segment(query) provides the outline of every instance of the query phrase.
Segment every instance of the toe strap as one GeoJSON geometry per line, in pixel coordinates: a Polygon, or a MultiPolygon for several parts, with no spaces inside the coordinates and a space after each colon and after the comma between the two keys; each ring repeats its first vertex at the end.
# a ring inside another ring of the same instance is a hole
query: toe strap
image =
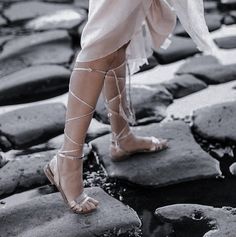
{"type": "Polygon", "coordinates": [[[165,147],[166,143],[167,142],[160,141],[162,140],[157,138],[153,136],[150,138],[152,138],[152,142],[154,145],[152,149],[153,151],[157,151],[161,150],[165,147]]]}
{"type": "Polygon", "coordinates": [[[77,208],[75,209],[79,208],[77,209],[81,210],[83,205],[90,197],[84,192],[83,193],[70,202],[70,205],[72,209],[77,208]]]}

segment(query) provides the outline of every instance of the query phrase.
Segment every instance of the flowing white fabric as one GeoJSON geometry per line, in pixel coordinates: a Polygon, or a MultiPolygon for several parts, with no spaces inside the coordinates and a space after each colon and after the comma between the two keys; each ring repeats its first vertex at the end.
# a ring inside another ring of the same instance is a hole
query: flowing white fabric
{"type": "Polygon", "coordinates": [[[178,17],[183,26],[200,50],[208,54],[214,54],[216,47],[207,28],[204,16],[203,0],[115,0],[89,0],[89,11],[88,20],[83,30],[81,38],[81,50],[78,55],[76,61],[80,61],[84,62],[99,59],[115,51],[130,40],[126,52],[126,56],[129,66],[131,75],[138,71],[143,64],[148,62],[147,58],[152,55],[153,51],[161,47],[167,49],[171,42],[171,35],[176,24],[176,17],[178,17]]]}

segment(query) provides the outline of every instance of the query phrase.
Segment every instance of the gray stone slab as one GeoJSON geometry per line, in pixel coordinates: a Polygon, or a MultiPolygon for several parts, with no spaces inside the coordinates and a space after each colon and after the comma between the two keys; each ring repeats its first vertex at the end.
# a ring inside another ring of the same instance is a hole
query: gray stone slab
{"type": "Polygon", "coordinates": [[[215,41],[218,46],[219,47],[225,49],[232,49],[236,48],[236,36],[228,36],[226,37],[216,38],[215,41]]]}
{"type": "Polygon", "coordinates": [[[221,174],[219,167],[219,163],[204,151],[201,148],[195,141],[191,133],[189,126],[183,122],[179,121],[172,121],[158,124],[157,123],[145,126],[135,128],[135,134],[143,136],[153,136],[167,138],[169,141],[169,149],[156,153],[136,154],[121,162],[114,162],[110,160],[109,149],[111,134],[96,139],[91,142],[92,146],[96,149],[98,156],[102,161],[109,176],[126,180],[136,184],[148,186],[166,186],[172,184],[180,183],[192,180],[195,180],[207,178],[214,178],[221,174]]]}
{"type": "Polygon", "coordinates": [[[44,165],[51,160],[54,154],[56,154],[56,150],[51,151],[41,152],[32,154],[19,156],[13,160],[11,160],[0,169],[0,197],[4,197],[23,190],[26,190],[43,185],[48,184],[48,180],[45,175],[43,171],[44,165]]]}
{"type": "Polygon", "coordinates": [[[206,139],[213,140],[225,143],[230,142],[236,144],[236,101],[232,101],[205,107],[200,109],[195,110],[193,113],[193,128],[196,133],[202,137],[206,139]]]}
{"type": "Polygon", "coordinates": [[[37,66],[28,67],[24,69],[1,78],[0,91],[0,105],[12,104],[17,103],[23,103],[35,101],[56,96],[68,91],[68,88],[70,76],[71,71],[61,66],[53,65],[35,65],[37,66]]]}
{"type": "Polygon", "coordinates": [[[1,135],[0,140],[0,146],[3,150],[16,149],[26,148],[26,147],[44,142],[51,138],[63,133],[65,120],[65,106],[61,103],[49,103],[45,104],[41,104],[37,105],[29,106],[11,111],[0,115],[0,131],[1,135]]]}
{"type": "Polygon", "coordinates": [[[63,30],[58,30],[54,31],[50,31],[46,32],[35,33],[31,35],[24,36],[20,36],[16,38],[9,41],[4,45],[3,50],[0,55],[0,77],[4,76],[22,69],[26,67],[31,65],[46,64],[67,64],[70,60],[74,53],[71,47],[71,41],[69,36],[67,32],[63,30]]]}
{"type": "Polygon", "coordinates": [[[199,236],[208,237],[234,237],[236,230],[236,219],[235,212],[236,214],[236,209],[231,207],[215,208],[211,206],[207,206],[194,204],[176,204],[172,205],[163,207],[156,209],[155,214],[158,220],[162,223],[169,224],[169,229],[170,229],[179,236],[188,236],[194,229],[194,234],[199,233],[199,236]],[[178,233],[175,232],[178,231],[178,233]]]}
{"type": "Polygon", "coordinates": [[[56,11],[56,12],[46,15],[44,15],[30,21],[26,24],[26,28],[33,30],[45,30],[64,29],[71,29],[78,26],[86,19],[87,15],[85,10],[78,10],[76,11],[72,9],[66,9],[64,10],[56,11]]]}
{"type": "Polygon", "coordinates": [[[28,1],[26,2],[21,2],[12,4],[10,7],[5,10],[4,10],[3,14],[12,22],[26,20],[38,17],[39,16],[52,13],[59,10],[63,10],[67,8],[72,10],[72,6],[68,4],[56,4],[43,2],[37,1],[28,1]]]}
{"type": "Polygon", "coordinates": [[[191,74],[205,82],[207,84],[216,84],[228,82],[236,79],[236,64],[232,64],[224,65],[220,64],[217,59],[214,59],[214,57],[208,56],[200,56],[198,57],[194,57],[187,60],[185,64],[180,67],[176,74],[180,75],[181,74],[191,74]]]}
{"type": "Polygon", "coordinates": [[[196,47],[196,46],[192,40],[188,38],[176,36],[172,36],[171,38],[172,42],[168,49],[159,49],[158,51],[154,51],[154,55],[157,59],[157,61],[161,64],[166,64],[170,63],[183,59],[187,58],[187,57],[195,55],[197,53],[199,53],[199,51],[196,47]]]}
{"type": "Polygon", "coordinates": [[[168,91],[172,94],[175,99],[178,98],[180,98],[188,95],[206,88],[207,86],[207,84],[193,76],[188,74],[185,75],[177,76],[170,80],[164,83],[162,83],[163,86],[167,88],[168,91]]]}
{"type": "Polygon", "coordinates": [[[70,211],[67,206],[63,201],[59,193],[55,193],[32,199],[24,203],[14,206],[3,208],[0,213],[1,228],[0,233],[1,237],[11,237],[15,236],[22,237],[40,237],[44,236],[53,237],[87,237],[102,236],[103,234],[110,233],[114,236],[118,236],[118,234],[125,233],[129,236],[127,232],[131,231],[140,226],[140,221],[135,211],[107,194],[100,187],[95,187],[91,188],[86,188],[85,191],[90,195],[99,201],[99,207],[95,212],[88,214],[76,214],[70,211]]]}
{"type": "MultiPolygon", "coordinates": [[[[133,106],[135,111],[136,119],[137,124],[146,124],[152,122],[158,122],[165,118],[166,114],[166,108],[173,100],[173,98],[169,91],[163,86],[159,84],[152,85],[152,86],[148,85],[144,85],[132,84],[131,87],[131,98],[133,106]]],[[[99,98],[96,108],[96,113],[95,117],[99,120],[105,123],[110,124],[107,116],[107,111],[104,104],[104,99],[102,95],[99,98]]],[[[127,94],[128,92],[128,86],[127,88],[127,94]]]]}

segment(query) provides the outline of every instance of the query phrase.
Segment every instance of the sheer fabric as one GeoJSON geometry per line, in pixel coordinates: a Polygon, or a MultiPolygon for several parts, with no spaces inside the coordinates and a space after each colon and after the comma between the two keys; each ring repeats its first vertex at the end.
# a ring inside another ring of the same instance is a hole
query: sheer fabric
{"type": "Polygon", "coordinates": [[[81,50],[77,56],[76,61],[86,62],[101,58],[115,51],[130,40],[130,43],[126,51],[126,56],[129,67],[130,76],[138,71],[140,66],[147,62],[148,57],[152,55],[153,49],[161,48],[167,49],[171,42],[170,38],[176,24],[176,18],[177,16],[183,26],[200,50],[208,54],[214,54],[216,47],[209,33],[204,16],[203,0],[134,0],[130,1],[124,0],[89,0],[89,11],[88,20],[83,30],[81,38],[81,50]]]}

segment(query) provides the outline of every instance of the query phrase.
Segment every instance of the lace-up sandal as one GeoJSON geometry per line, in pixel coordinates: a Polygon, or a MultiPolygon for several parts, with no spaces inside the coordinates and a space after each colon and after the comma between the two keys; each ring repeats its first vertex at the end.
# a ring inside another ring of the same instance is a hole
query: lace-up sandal
{"type": "MultiPolygon", "coordinates": [[[[58,160],[63,158],[68,159],[84,159],[84,152],[81,157],[70,155],[71,152],[81,151],[84,144],[81,144],[72,139],[67,132],[65,126],[64,133],[65,137],[72,143],[77,147],[79,147],[78,149],[68,150],[61,150],[61,148],[49,163],[45,165],[44,170],[45,173],[50,182],[57,187],[61,194],[65,202],[73,212],[78,213],[88,213],[94,211],[98,205],[98,201],[91,197],[86,194],[83,189],[82,193],[71,201],[68,200],[61,186],[60,179],[61,175],[59,171],[60,169],[58,160]],[[87,209],[88,211],[83,211],[87,209]]],[[[69,93],[78,101],[89,107],[91,110],[91,112],[78,116],[73,117],[66,119],[65,123],[67,123],[78,120],[87,116],[92,116],[95,110],[95,108],[80,98],[74,93],[69,86],[69,93]]],[[[73,69],[74,71],[81,70],[85,70],[91,72],[96,72],[101,73],[105,76],[107,72],[100,70],[90,68],[78,67],[73,69]]]]}
{"type": "Polygon", "coordinates": [[[121,77],[117,75],[116,71],[123,67],[127,65],[129,70],[129,66],[125,59],[121,65],[115,68],[108,70],[106,77],[105,77],[103,93],[106,107],[108,112],[108,117],[111,125],[112,122],[111,119],[112,116],[117,116],[121,119],[123,118],[126,122],[123,128],[117,133],[112,130],[112,135],[110,149],[109,148],[111,159],[114,161],[121,161],[137,153],[144,153],[161,151],[168,148],[167,140],[162,138],[157,138],[153,136],[146,138],[151,139],[152,145],[147,149],[139,149],[132,151],[127,151],[120,146],[120,141],[125,138],[132,134],[132,130],[128,127],[130,122],[133,126],[136,123],[135,114],[131,100],[130,91],[130,72],[128,70],[129,80],[129,103],[127,102],[126,97],[126,91],[125,76],[121,77]],[[111,98],[107,98],[106,91],[105,92],[106,87],[106,83],[109,78],[115,79],[117,91],[117,95],[111,98]],[[116,100],[116,108],[112,110],[112,105],[116,100]],[[120,88],[120,84],[123,84],[123,88],[120,88]],[[123,80],[123,83],[120,83],[120,80],[123,80]]]}

